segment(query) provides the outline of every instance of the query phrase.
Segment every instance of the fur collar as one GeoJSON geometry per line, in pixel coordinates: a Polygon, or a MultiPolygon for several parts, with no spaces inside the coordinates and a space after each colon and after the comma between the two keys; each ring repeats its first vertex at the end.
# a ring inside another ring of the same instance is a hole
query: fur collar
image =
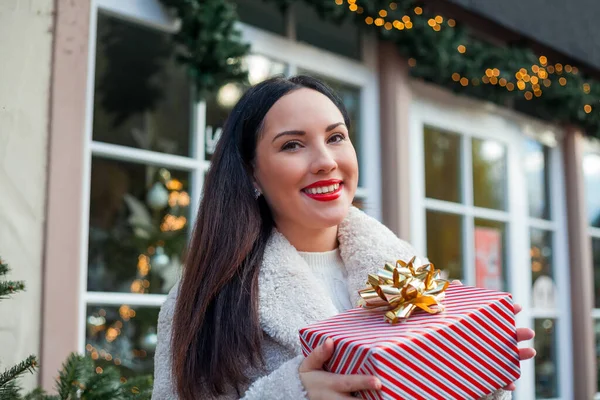
{"type": "MultiPolygon", "coordinates": [[[[325,290],[321,288],[305,261],[291,244],[282,234],[275,230],[268,243],[259,275],[259,312],[261,326],[265,333],[284,346],[300,354],[301,352],[298,334],[299,329],[309,324],[336,315],[337,311],[325,290]]],[[[395,234],[378,221],[352,206],[348,215],[339,227],[338,234],[341,255],[348,273],[347,283],[352,303],[356,304],[359,297],[357,291],[365,286],[368,274],[375,272],[383,266],[385,262],[394,262],[398,259],[409,259],[416,254],[411,245],[397,238],[395,234]]]]}

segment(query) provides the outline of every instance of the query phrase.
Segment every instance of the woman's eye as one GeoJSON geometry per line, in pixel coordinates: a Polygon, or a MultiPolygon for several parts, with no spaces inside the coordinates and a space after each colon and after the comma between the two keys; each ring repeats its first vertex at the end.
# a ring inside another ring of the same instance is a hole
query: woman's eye
{"type": "Polygon", "coordinates": [[[333,135],[329,138],[329,142],[338,143],[343,141],[347,138],[346,137],[345,135],[341,133],[338,133],[333,135]]]}
{"type": "Polygon", "coordinates": [[[295,142],[291,141],[293,142],[288,142],[283,145],[281,149],[285,151],[296,150],[300,148],[301,146],[299,142],[295,142]]]}

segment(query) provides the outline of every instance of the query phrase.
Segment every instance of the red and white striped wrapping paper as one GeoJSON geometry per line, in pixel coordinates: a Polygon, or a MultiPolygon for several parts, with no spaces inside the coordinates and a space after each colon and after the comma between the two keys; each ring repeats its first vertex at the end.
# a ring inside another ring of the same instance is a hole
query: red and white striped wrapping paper
{"type": "Polygon", "coordinates": [[[510,294],[468,286],[450,285],[446,291],[444,312],[432,315],[419,311],[404,321],[393,325],[384,321],[382,312],[356,308],[300,329],[300,339],[305,357],[327,338],[333,339],[335,346],[334,354],[325,367],[332,372],[344,374],[366,374],[378,376],[382,383],[381,391],[364,391],[359,394],[366,399],[437,399],[441,400],[460,399],[477,399],[519,379],[520,369],[512,298],[510,294]]]}

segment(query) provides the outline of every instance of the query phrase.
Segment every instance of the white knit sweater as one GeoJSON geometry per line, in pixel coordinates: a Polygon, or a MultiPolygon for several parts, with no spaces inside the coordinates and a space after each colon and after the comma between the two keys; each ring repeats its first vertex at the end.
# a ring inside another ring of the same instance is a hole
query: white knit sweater
{"type": "Polygon", "coordinates": [[[305,260],[311,271],[331,299],[335,307],[340,313],[353,308],[348,290],[347,281],[347,272],[338,248],[332,251],[320,252],[297,252],[305,260]]]}

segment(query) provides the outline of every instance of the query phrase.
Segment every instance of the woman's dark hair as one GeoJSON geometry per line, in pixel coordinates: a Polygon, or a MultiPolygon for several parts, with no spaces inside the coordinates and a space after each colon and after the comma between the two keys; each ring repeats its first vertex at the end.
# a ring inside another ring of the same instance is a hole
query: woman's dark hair
{"type": "Polygon", "coordinates": [[[232,389],[239,390],[241,386],[248,383],[247,367],[263,367],[261,346],[262,334],[258,312],[258,275],[266,245],[275,224],[263,195],[257,201],[254,196],[253,167],[257,143],[260,137],[265,115],[280,98],[300,88],[313,89],[327,96],[341,111],[346,125],[350,127],[349,117],[343,103],[333,90],[317,79],[307,76],[289,78],[275,77],[251,87],[233,108],[225,124],[204,183],[202,199],[191,239],[185,259],[183,275],[174,312],[171,341],[173,382],[178,396],[183,400],[196,399],[200,393],[216,396],[232,389]]]}

